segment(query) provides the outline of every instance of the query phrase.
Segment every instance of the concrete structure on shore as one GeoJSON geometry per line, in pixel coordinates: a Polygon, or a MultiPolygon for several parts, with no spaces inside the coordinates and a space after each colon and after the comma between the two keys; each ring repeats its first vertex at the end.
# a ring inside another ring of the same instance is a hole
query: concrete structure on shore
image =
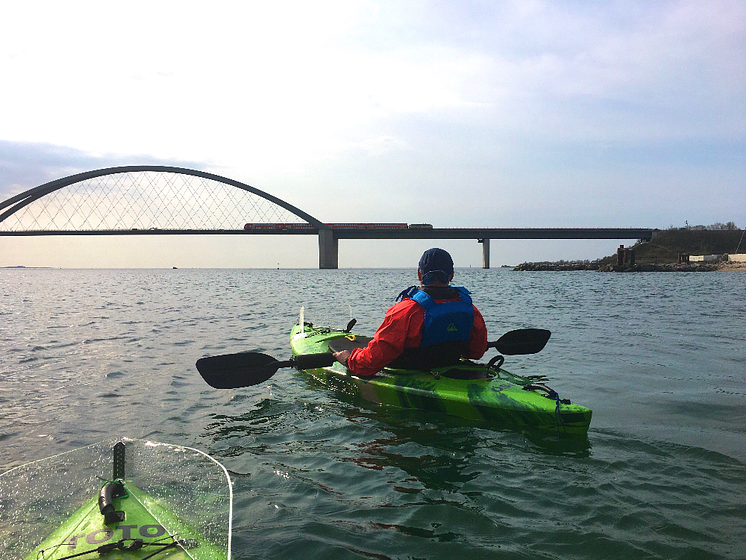
{"type": "Polygon", "coordinates": [[[698,255],[688,255],[688,262],[717,262],[721,261],[728,262],[735,262],[746,263],[746,254],[741,253],[737,254],[720,254],[698,255]]]}

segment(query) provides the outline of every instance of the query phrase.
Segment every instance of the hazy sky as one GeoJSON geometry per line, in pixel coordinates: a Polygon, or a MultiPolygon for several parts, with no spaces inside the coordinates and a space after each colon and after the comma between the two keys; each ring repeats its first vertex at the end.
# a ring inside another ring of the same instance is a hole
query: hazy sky
{"type": "MultiPolygon", "coordinates": [[[[746,1],[674,1],[292,2],[148,2],[17,2],[4,4],[0,35],[0,200],[48,181],[82,171],[124,164],[165,164],[200,169],[235,179],[280,197],[325,222],[428,222],[438,227],[666,227],[731,221],[746,228],[746,1]]],[[[205,238],[0,238],[0,266],[318,266],[315,238],[237,237],[205,238]]],[[[492,241],[492,265],[533,260],[592,259],[613,253],[619,240],[598,242],[492,241]]],[[[428,242],[340,242],[340,266],[413,266],[428,242]]],[[[457,266],[481,265],[481,246],[474,241],[435,243],[453,251],[457,266]]]]}

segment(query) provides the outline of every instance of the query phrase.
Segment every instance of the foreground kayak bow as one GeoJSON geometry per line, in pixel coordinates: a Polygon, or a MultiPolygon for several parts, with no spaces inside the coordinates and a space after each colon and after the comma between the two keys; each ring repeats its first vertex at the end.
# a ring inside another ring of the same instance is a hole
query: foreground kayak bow
{"type": "Polygon", "coordinates": [[[0,475],[0,494],[3,498],[3,523],[0,527],[0,557],[30,560],[96,560],[101,557],[110,560],[229,560],[231,552],[232,488],[227,472],[221,464],[202,452],[191,448],[138,440],[124,440],[113,445],[113,461],[111,441],[86,447],[12,469],[0,475]]]}

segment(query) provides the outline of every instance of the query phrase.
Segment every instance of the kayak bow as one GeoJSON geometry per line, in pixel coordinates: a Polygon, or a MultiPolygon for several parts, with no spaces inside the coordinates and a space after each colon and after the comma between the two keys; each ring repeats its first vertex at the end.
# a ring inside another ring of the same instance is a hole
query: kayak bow
{"type": "Polygon", "coordinates": [[[29,560],[96,560],[100,557],[109,560],[229,560],[231,555],[232,493],[230,479],[224,467],[210,456],[192,448],[138,440],[124,440],[113,445],[113,471],[111,480],[104,479],[107,464],[111,467],[111,442],[86,447],[12,469],[0,475],[0,488],[4,509],[0,537],[2,557],[29,560]]]}

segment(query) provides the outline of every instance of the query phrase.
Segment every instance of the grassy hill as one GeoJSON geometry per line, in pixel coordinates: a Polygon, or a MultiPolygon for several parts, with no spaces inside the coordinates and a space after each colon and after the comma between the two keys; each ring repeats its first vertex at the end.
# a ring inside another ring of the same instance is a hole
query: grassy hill
{"type": "Polygon", "coordinates": [[[743,229],[717,229],[700,226],[694,228],[659,230],[655,232],[652,240],[648,242],[639,242],[632,246],[635,258],[635,266],[617,266],[617,254],[612,255],[593,261],[569,261],[530,263],[523,263],[517,266],[515,270],[592,270],[621,271],[690,270],[697,271],[718,270],[718,263],[694,263],[681,265],[677,265],[680,254],[697,255],[722,255],[726,253],[746,253],[746,236],[743,229]]]}
{"type": "MultiPolygon", "coordinates": [[[[650,242],[640,242],[634,245],[635,259],[637,264],[655,264],[678,263],[678,254],[701,255],[735,253],[740,243],[739,252],[746,252],[746,235],[741,242],[744,231],[740,230],[708,230],[686,229],[671,229],[657,231],[650,242]]],[[[602,259],[603,264],[616,263],[616,254],[602,259]]]]}

